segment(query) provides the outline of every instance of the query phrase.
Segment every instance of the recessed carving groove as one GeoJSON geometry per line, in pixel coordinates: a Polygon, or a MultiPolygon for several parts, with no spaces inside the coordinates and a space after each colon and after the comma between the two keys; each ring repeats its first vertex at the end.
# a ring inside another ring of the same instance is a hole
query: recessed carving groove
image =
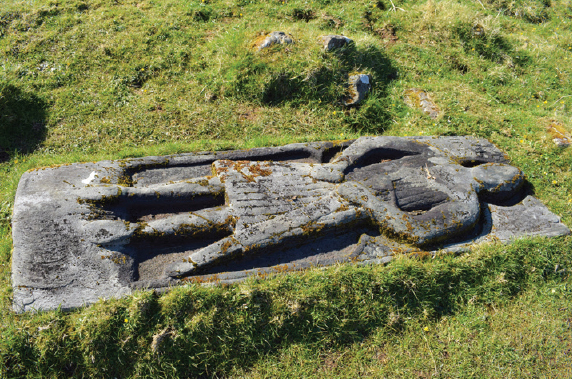
{"type": "Polygon", "coordinates": [[[133,196],[111,202],[94,202],[94,210],[96,214],[100,214],[105,219],[119,219],[131,222],[143,221],[147,222],[152,220],[164,218],[172,215],[198,211],[204,209],[212,208],[224,205],[224,196],[220,195],[199,195],[197,196],[184,196],[164,198],[151,196],[145,197],[133,196]]]}
{"type": "Polygon", "coordinates": [[[461,165],[464,167],[469,168],[475,167],[483,164],[488,163],[487,161],[475,159],[468,159],[466,160],[460,160],[459,163],[461,165]]]}
{"type": "Polygon", "coordinates": [[[383,148],[372,149],[361,156],[359,158],[356,162],[351,163],[344,171],[344,175],[351,175],[352,172],[363,168],[369,166],[387,162],[394,160],[398,160],[407,156],[412,156],[420,154],[414,151],[406,151],[383,147],[383,148]]]}

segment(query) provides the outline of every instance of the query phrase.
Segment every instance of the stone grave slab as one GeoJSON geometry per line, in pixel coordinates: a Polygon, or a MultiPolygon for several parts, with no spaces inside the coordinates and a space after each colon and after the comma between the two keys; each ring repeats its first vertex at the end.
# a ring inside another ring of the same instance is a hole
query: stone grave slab
{"type": "Polygon", "coordinates": [[[389,262],[395,254],[463,250],[476,243],[495,240],[507,241],[524,236],[556,236],[569,234],[570,230],[537,199],[526,190],[524,173],[509,164],[504,154],[487,140],[468,137],[383,137],[361,137],[354,141],[306,143],[246,150],[196,153],[65,165],[26,172],[19,183],[14,206],[12,279],[14,291],[13,308],[19,312],[31,310],[68,309],[92,303],[99,299],[129,295],[134,289],[150,288],[163,289],[192,282],[231,283],[251,275],[263,275],[343,262],[360,264],[389,262]]]}

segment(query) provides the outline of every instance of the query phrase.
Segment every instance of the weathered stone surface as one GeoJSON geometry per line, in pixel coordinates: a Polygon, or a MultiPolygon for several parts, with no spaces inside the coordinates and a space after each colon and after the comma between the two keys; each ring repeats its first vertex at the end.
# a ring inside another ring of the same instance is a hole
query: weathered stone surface
{"type": "Polygon", "coordinates": [[[271,46],[274,44],[292,44],[293,40],[291,36],[281,31],[274,31],[267,35],[259,43],[255,43],[256,47],[259,51],[263,49],[271,46]]]}
{"type": "Polygon", "coordinates": [[[260,275],[340,262],[385,263],[395,254],[420,251],[461,250],[477,242],[496,240],[506,241],[526,235],[556,236],[570,233],[569,229],[537,199],[523,192],[524,173],[508,163],[501,152],[485,140],[466,137],[366,137],[340,144],[325,142],[238,151],[197,153],[93,163],[81,163],[31,171],[24,174],[18,187],[13,216],[14,247],[12,273],[15,311],[71,308],[95,302],[100,297],[124,296],[137,288],[165,288],[190,282],[233,282],[251,275],[260,275]]]}
{"type": "Polygon", "coordinates": [[[438,107],[424,90],[417,88],[412,88],[405,91],[404,97],[405,103],[409,106],[413,108],[419,108],[431,118],[434,119],[438,118],[440,116],[441,112],[438,107]]]}
{"type": "Polygon", "coordinates": [[[478,23],[474,25],[472,29],[472,35],[475,37],[484,37],[485,35],[485,30],[483,26],[480,24],[478,23]]]}
{"type": "Polygon", "coordinates": [[[344,105],[349,106],[356,105],[363,101],[369,92],[371,88],[371,76],[364,74],[356,74],[350,76],[348,80],[348,95],[344,101],[344,105]]]}
{"type": "Polygon", "coordinates": [[[556,145],[564,148],[570,146],[572,143],[572,137],[570,134],[562,124],[557,122],[551,122],[546,129],[551,136],[553,141],[556,145]]]}
{"type": "Polygon", "coordinates": [[[321,43],[325,51],[330,51],[335,49],[340,48],[353,43],[353,40],[347,37],[340,35],[326,35],[320,37],[321,43]]]}

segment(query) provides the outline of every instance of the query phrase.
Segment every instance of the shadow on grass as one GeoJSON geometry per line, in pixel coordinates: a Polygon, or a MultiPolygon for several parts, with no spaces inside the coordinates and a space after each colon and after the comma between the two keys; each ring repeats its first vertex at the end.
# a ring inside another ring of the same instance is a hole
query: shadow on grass
{"type": "MultiPolygon", "coordinates": [[[[365,267],[348,265],[308,272],[302,275],[283,275],[277,278],[241,286],[207,288],[197,285],[187,288],[176,288],[161,297],[152,292],[137,293],[133,298],[99,303],[80,311],[82,323],[76,323],[77,316],[67,320],[61,312],[55,313],[50,327],[37,338],[30,338],[27,331],[5,330],[8,339],[0,342],[0,360],[15,377],[33,372],[39,375],[85,377],[100,375],[107,377],[128,377],[152,375],[163,377],[226,377],[236,368],[251,368],[262,358],[278,354],[280,350],[299,343],[317,351],[350,346],[380,331],[398,337],[409,322],[433,320],[459,312],[469,303],[488,305],[506,303],[531,286],[550,280],[566,280],[568,273],[558,267],[568,267],[572,261],[572,238],[539,241],[519,241],[510,246],[474,252],[476,256],[471,259],[448,257],[421,262],[410,259],[398,259],[386,267],[377,266],[365,267]]],[[[31,325],[34,334],[37,326],[31,325]]]]}
{"type": "Polygon", "coordinates": [[[290,69],[283,69],[279,71],[268,73],[261,94],[261,102],[266,105],[273,106],[279,106],[288,103],[296,107],[306,105],[309,101],[322,102],[342,106],[344,98],[349,94],[347,85],[349,76],[358,72],[368,74],[372,77],[372,89],[361,105],[346,108],[345,121],[352,129],[368,132],[382,132],[390,119],[386,102],[387,90],[391,82],[397,78],[398,74],[390,59],[376,47],[371,45],[361,49],[352,44],[332,51],[322,53],[322,64],[310,70],[306,74],[290,69]]]}
{"type": "Polygon", "coordinates": [[[338,117],[342,117],[343,123],[349,129],[360,133],[373,134],[383,133],[391,121],[390,106],[388,98],[388,89],[392,82],[398,78],[398,71],[388,56],[375,45],[359,46],[350,44],[329,52],[322,51],[316,46],[310,57],[301,56],[296,47],[277,45],[271,47],[262,52],[247,51],[234,58],[232,62],[222,73],[221,77],[225,81],[218,84],[223,95],[257,103],[269,107],[284,107],[318,109],[327,104],[334,106],[338,117]],[[358,73],[369,74],[373,87],[362,103],[357,106],[346,107],[343,100],[351,93],[348,87],[349,76],[358,73]]]}
{"type": "Polygon", "coordinates": [[[322,58],[325,64],[315,68],[305,75],[292,70],[285,70],[271,73],[262,92],[261,101],[267,105],[276,106],[288,101],[296,105],[303,105],[309,100],[319,100],[332,103],[338,102],[341,104],[344,93],[340,93],[340,89],[344,90],[350,74],[356,71],[373,75],[373,88],[380,94],[385,95],[388,84],[397,77],[397,71],[393,66],[390,60],[376,46],[369,46],[364,49],[357,49],[354,44],[328,52],[322,53],[322,58]]]}
{"type": "Polygon", "coordinates": [[[35,94],[22,91],[17,87],[11,84],[0,85],[0,162],[8,160],[13,153],[27,154],[36,149],[41,142],[45,139],[46,133],[45,121],[47,116],[46,110],[47,104],[35,94]]]}
{"type": "Polygon", "coordinates": [[[197,375],[216,372],[223,376],[229,373],[233,366],[251,367],[260,357],[270,354],[279,347],[295,344],[304,344],[321,349],[345,346],[362,341],[381,328],[389,334],[400,334],[408,319],[439,319],[444,316],[454,314],[469,301],[484,304],[496,304],[508,301],[520,293],[530,284],[559,276],[553,270],[556,260],[561,264],[570,259],[570,253],[562,254],[559,250],[569,243],[551,240],[543,249],[531,242],[523,242],[504,251],[499,250],[482,253],[478,260],[472,261],[453,259],[423,264],[406,260],[396,262],[385,269],[371,269],[347,266],[321,273],[312,273],[306,277],[288,277],[262,291],[252,288],[250,292],[232,291],[232,295],[221,292],[208,294],[209,300],[199,294],[200,302],[194,301],[167,309],[163,306],[164,323],[168,323],[186,335],[166,342],[164,357],[174,357],[183,351],[190,356],[186,362],[171,358],[171,364],[177,365],[178,371],[197,375]],[[200,320],[193,328],[187,328],[191,319],[200,320]],[[531,272],[531,267],[536,267],[539,272],[531,272]],[[289,298],[283,294],[297,294],[289,298]]]}
{"type": "Polygon", "coordinates": [[[526,66],[532,62],[530,55],[524,50],[517,50],[506,38],[499,34],[483,32],[479,35],[475,35],[475,27],[465,23],[459,23],[454,27],[454,32],[462,43],[465,53],[470,54],[475,54],[497,64],[502,64],[509,61],[513,64],[520,66],[526,66]]]}

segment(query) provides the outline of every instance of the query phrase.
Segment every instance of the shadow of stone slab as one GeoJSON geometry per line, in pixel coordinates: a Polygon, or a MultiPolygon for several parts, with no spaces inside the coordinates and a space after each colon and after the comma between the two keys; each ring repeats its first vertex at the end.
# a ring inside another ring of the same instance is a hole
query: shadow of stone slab
{"type": "Polygon", "coordinates": [[[99,299],[129,295],[134,289],[151,288],[162,290],[188,283],[232,283],[253,275],[260,277],[343,262],[358,264],[388,263],[396,254],[434,254],[438,251],[461,251],[481,242],[497,240],[508,242],[516,238],[533,235],[554,236],[569,234],[570,230],[538,200],[524,189],[524,173],[508,163],[503,153],[486,140],[469,137],[363,137],[357,140],[340,143],[322,142],[223,152],[206,152],[67,165],[30,171],[23,175],[16,194],[13,219],[14,247],[12,273],[14,292],[13,308],[19,312],[31,310],[68,309],[92,303],[99,299]]]}
{"type": "Polygon", "coordinates": [[[47,131],[45,124],[48,116],[47,112],[48,104],[42,99],[33,93],[23,91],[19,88],[13,85],[0,83],[0,163],[9,160],[11,155],[15,152],[23,154],[27,154],[33,151],[44,141],[47,131]]]}

